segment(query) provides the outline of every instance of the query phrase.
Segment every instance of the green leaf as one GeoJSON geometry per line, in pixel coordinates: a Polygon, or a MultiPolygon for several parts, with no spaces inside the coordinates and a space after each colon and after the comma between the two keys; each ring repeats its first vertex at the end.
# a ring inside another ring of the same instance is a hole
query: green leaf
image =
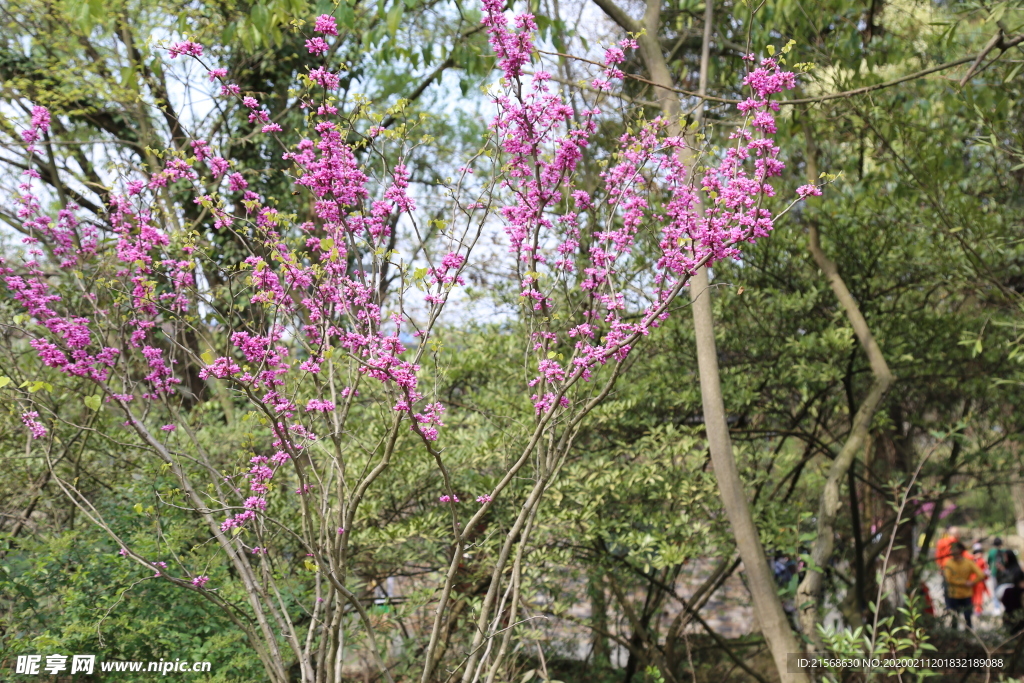
{"type": "Polygon", "coordinates": [[[106,11],[107,3],[103,0],[88,0],[89,15],[95,23],[101,23],[106,17],[106,11]]]}
{"type": "Polygon", "coordinates": [[[13,381],[8,377],[6,376],[0,376],[0,389],[4,388],[5,387],[13,381]]]}
{"type": "Polygon", "coordinates": [[[1020,63],[1015,67],[1003,81],[1004,84],[1009,84],[1014,81],[1024,65],[1024,63],[1020,63]]]}
{"type": "Polygon", "coordinates": [[[84,402],[87,407],[92,410],[95,411],[99,410],[101,403],[101,397],[98,395],[94,395],[85,397],[84,402]]]}
{"type": "Polygon", "coordinates": [[[339,5],[336,16],[339,23],[343,27],[351,29],[355,23],[355,14],[352,8],[348,4],[347,2],[344,2],[339,5]]]}
{"type": "Polygon", "coordinates": [[[253,26],[259,33],[263,33],[267,28],[270,18],[269,12],[266,6],[262,4],[257,4],[252,9],[250,13],[250,17],[253,26]]]}
{"type": "Polygon", "coordinates": [[[400,24],[404,10],[404,5],[397,2],[387,14],[387,29],[392,38],[396,36],[398,28],[400,24]]]}
{"type": "Polygon", "coordinates": [[[221,32],[221,42],[226,44],[232,42],[236,35],[238,28],[238,23],[233,21],[227,24],[221,32]]]}

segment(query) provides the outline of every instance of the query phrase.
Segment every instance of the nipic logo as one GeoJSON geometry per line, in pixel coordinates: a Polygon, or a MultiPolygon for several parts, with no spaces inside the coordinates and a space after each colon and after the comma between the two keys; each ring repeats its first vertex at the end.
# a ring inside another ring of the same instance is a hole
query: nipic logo
{"type": "MultiPolygon", "coordinates": [[[[15,673],[19,674],[36,675],[41,673],[52,674],[62,673],[68,670],[68,655],[47,655],[43,664],[43,655],[21,655],[17,657],[15,673]]],[[[94,669],[96,659],[95,655],[72,655],[69,673],[73,674],[77,673],[92,674],[94,669]]]]}
{"type": "MultiPolygon", "coordinates": [[[[15,673],[25,675],[52,675],[66,672],[70,674],[92,674],[96,666],[96,655],[72,655],[69,660],[68,655],[34,655],[19,655],[16,660],[15,673]]],[[[144,672],[165,675],[172,673],[193,673],[210,672],[212,663],[206,661],[191,661],[176,659],[172,661],[162,659],[158,661],[101,661],[98,668],[103,672],[144,672]]]]}

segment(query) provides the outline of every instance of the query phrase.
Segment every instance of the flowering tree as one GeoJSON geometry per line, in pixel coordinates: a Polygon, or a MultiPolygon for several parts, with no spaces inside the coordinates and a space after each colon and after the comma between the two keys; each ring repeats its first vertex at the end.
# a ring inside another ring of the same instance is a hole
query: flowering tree
{"type": "MultiPolygon", "coordinates": [[[[79,222],[75,204],[60,205],[56,220],[47,214],[30,169],[15,201],[26,232],[24,258],[0,260],[0,276],[23,312],[14,322],[45,366],[81,381],[88,408],[122,415],[125,439],[160,463],[162,504],[189,512],[205,547],[216,547],[226,569],[219,583],[208,572],[209,561],[151,556],[130,541],[69,481],[56,479],[68,496],[120,546],[120,554],[165,581],[196,592],[223,610],[245,634],[273,682],[289,681],[293,662],[302,681],[338,681],[353,638],[391,681],[387,652],[355,563],[360,534],[387,533],[388,520],[366,515],[369,503],[388,494],[388,473],[406,460],[428,459],[440,477],[435,533],[446,535],[445,570],[423,578],[429,612],[413,654],[423,682],[436,679],[459,619],[472,623],[471,635],[448,664],[467,682],[499,677],[518,624],[525,550],[541,504],[590,414],[612,391],[632,350],[667,318],[673,303],[697,268],[737,255],[741,243],[768,236],[774,219],[762,202],[774,193],[767,180],[784,170],[774,143],[773,96],[794,85],[794,76],[767,58],[745,78],[752,95],[738,107],[742,118],[722,153],[679,154],[688,141],[665,135],[666,122],[655,119],[620,137],[618,148],[600,160],[602,188],[588,192],[579,178],[601,111],[575,112],[550,86],[546,72],[527,73],[536,27],[531,15],[518,15],[510,27],[501,2],[485,0],[484,22],[503,77],[490,89],[496,115],[478,151],[438,193],[444,212],[429,219],[409,192],[410,123],[390,129],[368,103],[343,113],[332,96],[341,76],[325,62],[313,65],[301,82],[309,136],[283,155],[294,164],[294,191],[308,201],[308,215],[281,213],[202,138],[163,154],[161,166],[112,186],[104,223],[79,222]],[[521,388],[533,406],[531,422],[515,437],[514,452],[488,489],[466,491],[445,450],[445,404],[436,393],[437,378],[445,373],[436,338],[445,316],[461,305],[466,276],[496,258],[482,244],[496,232],[507,247],[503,270],[520,291],[518,350],[527,360],[521,388]],[[184,391],[183,376],[193,371],[226,406],[245,405],[246,446],[226,461],[211,455],[193,390],[184,391]],[[283,546],[301,548],[311,602],[301,605],[282,582],[283,546]],[[454,610],[461,575],[469,561],[485,563],[485,591],[468,612],[454,610]],[[212,237],[229,230],[251,253],[236,267],[214,259],[212,237]],[[167,189],[188,190],[203,213],[188,225],[167,189]],[[496,506],[515,492],[517,505],[502,523],[489,527],[496,506]],[[497,538],[493,553],[475,556],[482,533],[497,538]]],[[[283,132],[257,98],[235,86],[225,68],[206,67],[222,96],[244,108],[260,135],[283,132]]],[[[17,394],[22,420],[32,439],[45,439],[61,416],[39,409],[29,386],[17,394]]],[[[328,53],[337,23],[324,14],[306,43],[312,61],[328,53]]],[[[51,124],[47,109],[35,107],[22,135],[31,155],[51,124]]],[[[606,51],[604,72],[591,87],[609,90],[632,39],[606,51]]],[[[170,56],[205,63],[203,46],[189,41],[171,45],[170,56]]]]}

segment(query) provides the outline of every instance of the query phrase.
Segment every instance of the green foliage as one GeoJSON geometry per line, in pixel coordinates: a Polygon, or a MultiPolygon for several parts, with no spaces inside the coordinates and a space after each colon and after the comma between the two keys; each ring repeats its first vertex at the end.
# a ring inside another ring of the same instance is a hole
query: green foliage
{"type": "MultiPolygon", "coordinates": [[[[211,674],[196,680],[229,682],[259,680],[263,670],[232,623],[218,610],[196,594],[184,593],[152,576],[153,571],[119,555],[107,536],[87,522],[78,529],[17,542],[9,537],[3,539],[4,568],[0,575],[0,595],[8,596],[1,602],[4,614],[0,654],[6,658],[25,653],[54,652],[96,654],[99,660],[153,661],[163,658],[211,662],[211,674]]],[[[102,509],[121,528],[136,528],[135,537],[143,548],[152,537],[148,525],[140,525],[127,504],[102,509]]],[[[164,520],[164,528],[174,531],[187,528],[181,525],[182,520],[164,520]]],[[[210,571],[214,581],[223,579],[219,572],[210,571]]]]}

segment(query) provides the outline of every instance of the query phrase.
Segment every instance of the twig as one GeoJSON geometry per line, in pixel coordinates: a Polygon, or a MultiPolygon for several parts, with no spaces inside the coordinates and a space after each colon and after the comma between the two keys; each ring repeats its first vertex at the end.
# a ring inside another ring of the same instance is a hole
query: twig
{"type": "MultiPolygon", "coordinates": [[[[971,75],[972,76],[978,65],[997,46],[1003,51],[1024,42],[1024,33],[1003,41],[1000,31],[979,54],[965,57],[928,68],[891,80],[850,90],[813,97],[777,101],[780,105],[789,106],[815,103],[852,97],[887,88],[959,66],[970,62],[974,62],[968,73],[960,83],[961,87],[971,75]]],[[[648,79],[626,72],[625,77],[645,83],[649,85],[703,100],[728,104],[738,104],[742,100],[703,95],[696,92],[658,84],[648,79]]],[[[539,53],[573,59],[604,68],[605,64],[584,58],[564,53],[538,50],[539,53]]]]}
{"type": "Polygon", "coordinates": [[[897,511],[896,518],[883,562],[881,573],[882,579],[879,584],[874,605],[874,616],[873,620],[869,654],[875,651],[877,639],[877,630],[880,610],[878,605],[881,601],[885,583],[884,579],[894,543],[900,527],[900,520],[916,481],[923,467],[937,448],[938,443],[928,451],[915,470],[907,487],[904,492],[897,511]]]}
{"type": "Polygon", "coordinates": [[[1002,29],[998,29],[974,61],[959,83],[962,88],[975,73],[979,66],[987,55],[1000,43],[1003,35],[1002,29]]]}

